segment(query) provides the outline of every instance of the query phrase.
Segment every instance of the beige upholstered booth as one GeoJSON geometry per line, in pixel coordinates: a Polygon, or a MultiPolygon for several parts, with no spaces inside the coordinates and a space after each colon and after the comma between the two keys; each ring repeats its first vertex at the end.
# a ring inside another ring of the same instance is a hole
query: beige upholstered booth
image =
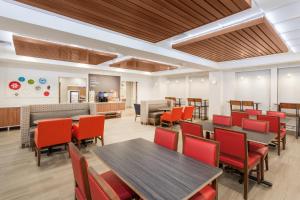
{"type": "Polygon", "coordinates": [[[173,107],[173,103],[171,101],[165,100],[150,100],[148,101],[141,101],[141,123],[144,124],[148,124],[150,123],[154,125],[158,124],[160,116],[160,115],[164,112],[158,109],[168,107],[173,107]]]}
{"type": "Polygon", "coordinates": [[[91,114],[92,115],[96,114],[96,104],[92,103],[82,103],[78,104],[51,104],[35,105],[21,106],[21,123],[20,127],[21,131],[21,144],[22,148],[27,147],[31,147],[33,142],[33,135],[35,126],[34,121],[37,120],[53,118],[62,118],[71,117],[77,115],[91,114]]]}

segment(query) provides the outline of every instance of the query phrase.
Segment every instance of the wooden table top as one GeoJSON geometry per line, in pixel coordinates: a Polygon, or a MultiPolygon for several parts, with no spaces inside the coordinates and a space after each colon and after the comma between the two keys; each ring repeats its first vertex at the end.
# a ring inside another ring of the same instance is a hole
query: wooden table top
{"type": "Polygon", "coordinates": [[[263,144],[269,144],[276,136],[276,134],[270,132],[268,133],[261,133],[253,131],[245,130],[240,127],[236,126],[230,126],[232,127],[218,125],[214,125],[212,121],[208,120],[206,121],[201,121],[196,123],[200,123],[202,126],[204,131],[213,132],[214,132],[214,128],[221,128],[245,133],[247,136],[247,140],[263,144]]]}
{"type": "Polygon", "coordinates": [[[206,185],[211,182],[222,174],[222,170],[205,164],[185,156],[177,152],[171,151],[152,142],[140,138],[118,143],[98,147],[95,151],[96,155],[139,195],[146,200],[178,200],[187,199],[195,194],[206,185]]]}

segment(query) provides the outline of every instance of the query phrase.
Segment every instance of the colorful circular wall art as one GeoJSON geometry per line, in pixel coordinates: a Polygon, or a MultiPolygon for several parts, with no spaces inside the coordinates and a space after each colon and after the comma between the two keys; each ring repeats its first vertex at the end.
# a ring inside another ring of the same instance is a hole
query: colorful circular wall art
{"type": "Polygon", "coordinates": [[[20,82],[24,82],[26,80],[25,77],[21,77],[23,76],[19,77],[18,79],[20,82]]]}
{"type": "Polygon", "coordinates": [[[19,90],[21,88],[21,84],[19,82],[15,81],[11,81],[9,84],[9,88],[13,90],[19,90]]]}
{"type": "Polygon", "coordinates": [[[28,82],[28,84],[32,85],[33,84],[36,82],[32,79],[29,79],[28,82]]]}
{"type": "Polygon", "coordinates": [[[49,96],[51,94],[47,91],[45,91],[44,94],[44,96],[49,96]]]}
{"type": "Polygon", "coordinates": [[[46,84],[47,80],[44,78],[39,78],[39,83],[42,84],[46,84]]]}
{"type": "Polygon", "coordinates": [[[51,88],[50,84],[49,86],[48,84],[47,89],[50,90],[51,88]]]}

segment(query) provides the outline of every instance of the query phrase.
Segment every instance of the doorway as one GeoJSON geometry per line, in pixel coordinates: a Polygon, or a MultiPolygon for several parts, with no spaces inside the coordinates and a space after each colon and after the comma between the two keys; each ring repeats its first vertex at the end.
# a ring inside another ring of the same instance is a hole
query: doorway
{"type": "Polygon", "coordinates": [[[137,104],[137,82],[127,81],[122,81],[121,84],[121,98],[125,103],[126,108],[133,108],[133,106],[136,102],[137,104]]]}

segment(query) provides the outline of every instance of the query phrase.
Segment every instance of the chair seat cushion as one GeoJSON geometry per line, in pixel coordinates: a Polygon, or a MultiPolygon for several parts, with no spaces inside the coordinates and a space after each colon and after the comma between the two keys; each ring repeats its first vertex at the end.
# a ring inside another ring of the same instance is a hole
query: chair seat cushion
{"type": "MultiPolygon", "coordinates": [[[[225,164],[227,164],[238,169],[243,169],[244,167],[244,161],[238,158],[233,157],[228,155],[222,154],[220,156],[220,161],[225,164]]],[[[255,153],[249,152],[248,155],[248,168],[250,168],[250,169],[254,167],[256,163],[258,163],[260,161],[260,157],[259,155],[255,153]]]]}
{"type": "Polygon", "coordinates": [[[109,171],[100,175],[112,188],[118,195],[119,196],[121,200],[125,200],[130,199],[134,196],[135,193],[117,176],[111,171],[109,171]]]}
{"type": "Polygon", "coordinates": [[[86,200],[85,196],[84,195],[77,186],[75,189],[75,192],[76,200],[86,200]]]}
{"type": "Polygon", "coordinates": [[[249,150],[250,152],[259,154],[260,156],[264,156],[268,154],[268,147],[265,145],[253,142],[249,142],[248,144],[249,146],[249,150]]]}
{"type": "Polygon", "coordinates": [[[189,199],[192,200],[213,200],[216,196],[216,192],[214,188],[210,185],[208,185],[205,187],[197,193],[191,198],[189,199]]]}

